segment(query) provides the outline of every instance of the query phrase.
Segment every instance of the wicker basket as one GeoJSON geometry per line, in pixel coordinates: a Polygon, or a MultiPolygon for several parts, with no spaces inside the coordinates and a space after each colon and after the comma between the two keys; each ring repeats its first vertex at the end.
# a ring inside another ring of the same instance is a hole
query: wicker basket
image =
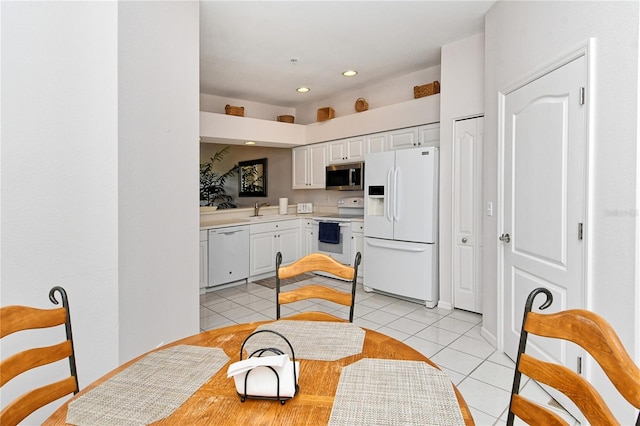
{"type": "Polygon", "coordinates": [[[319,108],[317,111],[317,121],[320,122],[328,120],[334,118],[335,114],[335,112],[332,108],[328,107],[322,107],[324,108],[319,108]]]}
{"type": "Polygon", "coordinates": [[[355,103],[355,108],[356,112],[360,112],[367,111],[368,109],[368,105],[367,101],[363,98],[358,98],[355,103]]]}
{"type": "Polygon", "coordinates": [[[228,115],[232,115],[237,116],[244,117],[244,107],[240,106],[232,106],[228,104],[225,107],[225,113],[228,115]]]}
{"type": "Polygon", "coordinates": [[[290,123],[294,123],[295,117],[291,115],[281,115],[277,116],[277,121],[280,122],[290,123]]]}
{"type": "Polygon", "coordinates": [[[440,84],[438,81],[434,81],[434,82],[427,84],[419,86],[414,86],[414,98],[419,98],[435,94],[440,93],[440,84]]]}

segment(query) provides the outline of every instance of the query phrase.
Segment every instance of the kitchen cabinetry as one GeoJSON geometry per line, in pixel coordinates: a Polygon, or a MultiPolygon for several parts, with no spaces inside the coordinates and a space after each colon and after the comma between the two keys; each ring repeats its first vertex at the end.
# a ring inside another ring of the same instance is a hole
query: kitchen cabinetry
{"type": "Polygon", "coordinates": [[[364,145],[365,137],[362,136],[358,137],[328,142],[328,164],[334,164],[350,162],[364,161],[364,154],[365,156],[364,145]]]}
{"type": "Polygon", "coordinates": [[[372,153],[383,152],[388,150],[388,135],[387,131],[382,133],[378,133],[365,136],[365,150],[366,154],[372,153]]]}
{"type": "Polygon", "coordinates": [[[298,219],[256,224],[250,224],[250,267],[249,273],[252,277],[258,275],[275,272],[275,257],[277,252],[281,252],[283,257],[283,263],[290,263],[296,260],[300,257],[300,227],[298,219]]]}
{"type": "Polygon", "coordinates": [[[395,130],[388,132],[388,138],[389,150],[393,150],[425,146],[439,146],[440,138],[440,127],[439,123],[434,123],[432,124],[395,130]]]}
{"type": "Polygon", "coordinates": [[[419,136],[418,127],[413,127],[409,128],[394,130],[388,132],[389,138],[389,150],[403,149],[408,148],[412,148],[418,146],[419,136]]]}
{"type": "Polygon", "coordinates": [[[327,144],[318,144],[293,148],[292,151],[292,189],[325,189],[325,170],[327,163],[327,144]]]}
{"type": "Polygon", "coordinates": [[[364,277],[364,223],[360,221],[352,221],[352,237],[353,242],[351,245],[351,255],[352,263],[355,259],[355,255],[359,252],[361,253],[361,262],[358,268],[358,272],[357,276],[359,281],[362,281],[364,277]]]}
{"type": "Polygon", "coordinates": [[[208,284],[208,234],[207,230],[200,230],[199,241],[199,288],[202,289],[206,288],[208,284]]]}
{"type": "Polygon", "coordinates": [[[440,123],[434,123],[432,124],[420,126],[418,129],[419,135],[419,146],[433,146],[440,147],[440,123]]]}
{"type": "Polygon", "coordinates": [[[314,238],[313,227],[314,221],[311,219],[302,219],[301,238],[301,246],[302,250],[301,257],[309,254],[313,252],[313,242],[314,238]]]}
{"type": "Polygon", "coordinates": [[[248,256],[249,250],[249,228],[246,224],[242,226],[237,226],[212,229],[208,230],[208,287],[216,286],[246,279],[249,274],[249,270],[248,266],[249,262],[248,256]]]}

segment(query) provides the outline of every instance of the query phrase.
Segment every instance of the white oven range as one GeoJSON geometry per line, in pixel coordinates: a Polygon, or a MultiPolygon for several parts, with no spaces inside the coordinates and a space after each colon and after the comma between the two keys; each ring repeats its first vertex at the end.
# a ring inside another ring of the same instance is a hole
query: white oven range
{"type": "Polygon", "coordinates": [[[351,251],[353,242],[352,237],[352,219],[357,218],[362,218],[364,213],[364,201],[363,197],[347,197],[338,201],[338,214],[334,216],[330,216],[314,217],[313,232],[314,239],[312,245],[312,251],[327,254],[342,263],[351,265],[354,260],[351,255],[351,251]]]}

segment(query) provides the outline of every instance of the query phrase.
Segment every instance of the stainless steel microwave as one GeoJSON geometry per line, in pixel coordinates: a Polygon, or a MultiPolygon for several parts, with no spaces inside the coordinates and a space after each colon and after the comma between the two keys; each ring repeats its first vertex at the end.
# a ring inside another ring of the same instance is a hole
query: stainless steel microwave
{"type": "Polygon", "coordinates": [[[343,191],[352,190],[364,190],[364,163],[362,162],[355,163],[337,164],[326,166],[326,190],[339,190],[343,191]]]}

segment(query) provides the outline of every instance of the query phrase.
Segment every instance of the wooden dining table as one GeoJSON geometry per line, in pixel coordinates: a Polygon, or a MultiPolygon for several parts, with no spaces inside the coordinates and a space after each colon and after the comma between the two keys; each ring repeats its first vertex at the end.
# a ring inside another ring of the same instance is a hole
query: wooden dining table
{"type": "MultiPolygon", "coordinates": [[[[222,349],[231,360],[199,388],[181,405],[167,417],[151,424],[160,425],[216,424],[227,425],[314,425],[327,424],[331,415],[337,388],[343,368],[365,358],[419,361],[438,368],[432,361],[411,347],[389,336],[366,328],[362,352],[333,361],[301,360],[300,366],[298,394],[283,405],[275,401],[252,399],[241,402],[232,379],[227,377],[228,365],[240,359],[240,349],[245,339],[261,325],[272,323],[268,321],[241,324],[212,330],[181,339],[142,355],[120,366],[86,387],[57,410],[45,421],[44,425],[66,425],[69,404],[150,354],[176,345],[190,345],[222,349]]],[[[456,386],[452,385],[465,425],[474,425],[469,408],[456,386]]]]}

